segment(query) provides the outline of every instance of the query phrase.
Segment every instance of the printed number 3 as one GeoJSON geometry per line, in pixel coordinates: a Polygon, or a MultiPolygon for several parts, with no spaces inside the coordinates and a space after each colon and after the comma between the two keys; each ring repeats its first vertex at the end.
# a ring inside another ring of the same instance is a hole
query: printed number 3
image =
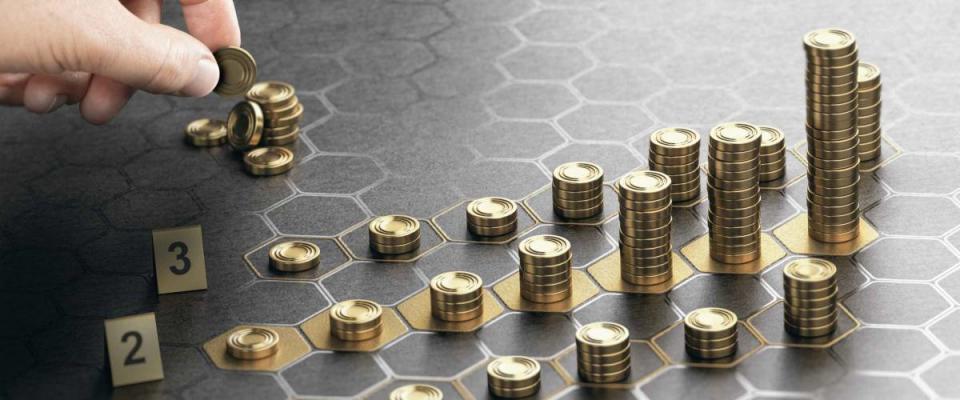
{"type": "Polygon", "coordinates": [[[133,338],[134,342],[133,346],[130,352],[127,356],[124,361],[125,366],[145,363],[147,361],[144,357],[136,355],[142,345],[143,338],[139,332],[133,331],[128,331],[122,335],[121,340],[123,343],[127,343],[128,339],[133,338]]]}
{"type": "Polygon", "coordinates": [[[172,252],[177,251],[176,259],[183,265],[179,268],[176,266],[169,266],[171,272],[177,275],[183,275],[189,272],[191,265],[190,259],[186,257],[188,250],[187,244],[179,241],[170,244],[168,251],[172,252]]]}

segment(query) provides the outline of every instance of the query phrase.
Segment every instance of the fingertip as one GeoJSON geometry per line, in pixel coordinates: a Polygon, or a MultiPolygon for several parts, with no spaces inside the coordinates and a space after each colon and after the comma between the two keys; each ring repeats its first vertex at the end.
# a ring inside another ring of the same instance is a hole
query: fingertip
{"type": "Polygon", "coordinates": [[[104,77],[99,76],[94,77],[86,96],[80,104],[80,110],[83,117],[92,124],[98,125],[102,125],[107,123],[117,116],[133,94],[134,90],[128,86],[104,77]]]}

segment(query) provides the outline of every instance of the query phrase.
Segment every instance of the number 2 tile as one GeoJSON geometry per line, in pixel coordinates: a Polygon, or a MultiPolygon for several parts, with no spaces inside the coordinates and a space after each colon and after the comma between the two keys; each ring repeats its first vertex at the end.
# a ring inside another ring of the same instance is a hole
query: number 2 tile
{"type": "Polygon", "coordinates": [[[118,318],[104,321],[105,335],[113,387],[164,379],[156,322],[154,312],[118,318]]]}

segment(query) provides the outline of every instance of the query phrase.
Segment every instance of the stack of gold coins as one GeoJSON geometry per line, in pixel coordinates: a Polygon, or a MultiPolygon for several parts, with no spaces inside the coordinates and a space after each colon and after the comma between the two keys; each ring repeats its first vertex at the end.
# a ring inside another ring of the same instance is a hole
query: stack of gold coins
{"type": "Polygon", "coordinates": [[[686,316],[684,320],[685,342],[686,351],[692,357],[702,359],[716,359],[723,358],[733,355],[737,350],[737,325],[738,319],[735,313],[726,309],[710,307],[697,309],[686,316]]]}
{"type": "Polygon", "coordinates": [[[671,178],[666,174],[655,171],[633,171],[617,180],[616,188],[620,198],[620,211],[619,216],[620,228],[621,278],[627,282],[639,285],[650,285],[662,283],[672,278],[672,253],[671,235],[672,217],[671,178]]]}
{"type": "Polygon", "coordinates": [[[622,381],[630,374],[631,364],[629,332],[627,328],[620,324],[609,322],[596,322],[585,325],[579,329],[576,335],[576,344],[578,373],[583,380],[593,383],[609,383],[622,381]]]}
{"type": "Polygon", "coordinates": [[[520,356],[507,356],[494,359],[487,367],[488,387],[490,394],[500,398],[523,398],[535,395],[540,389],[540,382],[541,368],[539,362],[531,358],[520,356]]]}
{"type": "Polygon", "coordinates": [[[588,162],[569,162],[559,166],[554,170],[552,190],[554,210],[557,215],[564,218],[577,219],[589,218],[600,214],[603,210],[603,186],[604,172],[599,165],[588,162]]]}
{"type": "Polygon", "coordinates": [[[516,203],[512,200],[500,197],[487,197],[474,200],[467,205],[466,212],[468,230],[476,236],[493,237],[505,235],[516,231],[517,227],[517,218],[518,208],[516,203]]]}
{"type": "Polygon", "coordinates": [[[314,243],[303,241],[287,241],[276,244],[270,248],[268,255],[270,260],[269,264],[274,270],[284,272],[302,272],[317,267],[320,263],[320,248],[314,243]]]}
{"type": "Polygon", "coordinates": [[[225,121],[209,119],[199,119],[188,124],[184,131],[186,142],[197,147],[212,147],[219,146],[227,142],[227,126],[225,121]]]}
{"type": "Polygon", "coordinates": [[[710,255],[715,261],[731,264],[745,263],[758,259],[760,255],[760,199],[759,178],[760,164],[759,160],[762,134],[758,128],[750,124],[733,122],[721,124],[711,129],[708,159],[708,188],[709,208],[708,219],[710,255]]]}
{"type": "Polygon", "coordinates": [[[784,325],[786,330],[793,335],[803,337],[814,337],[823,336],[831,333],[836,329],[838,314],[836,305],[837,301],[838,289],[836,275],[836,266],[831,262],[826,260],[813,258],[806,258],[792,261],[783,268],[783,279],[785,300],[784,309],[784,325]]]}
{"type": "Polygon", "coordinates": [[[786,156],[785,137],[781,130],[774,127],[766,126],[758,126],[762,135],[760,153],[760,163],[759,182],[765,182],[774,181],[784,177],[786,169],[786,156]]]}
{"type": "Polygon", "coordinates": [[[674,202],[682,202],[697,199],[700,195],[700,173],[699,166],[700,135],[696,131],[686,128],[673,127],[661,129],[651,134],[649,150],[649,169],[669,175],[672,183],[671,196],[674,202]]]}
{"type": "Polygon", "coordinates": [[[394,389],[389,396],[389,400],[443,400],[443,392],[435,386],[423,384],[410,384],[394,389]]]}
{"type": "Polygon", "coordinates": [[[360,341],[372,339],[380,335],[382,331],[382,307],[377,303],[372,301],[359,299],[339,302],[332,307],[329,314],[331,332],[334,337],[346,341],[360,341]]]}
{"type": "Polygon", "coordinates": [[[881,151],[881,129],[880,125],[881,105],[881,76],[879,68],[873,64],[859,62],[857,76],[858,82],[858,120],[859,154],[861,161],[867,161],[879,158],[881,151]]]}
{"type": "Polygon", "coordinates": [[[300,133],[299,125],[302,119],[304,109],[295,93],[294,87],[287,83],[275,81],[259,82],[252,86],[246,95],[247,100],[258,104],[263,114],[263,124],[262,145],[273,146],[287,145],[297,141],[300,133]]]}
{"type": "Polygon", "coordinates": [[[563,237],[552,235],[538,235],[523,240],[518,247],[520,262],[519,268],[521,296],[529,301],[539,303],[551,303],[563,300],[569,297],[571,292],[571,277],[570,270],[572,263],[571,243],[563,237]]]}
{"type": "Polygon", "coordinates": [[[253,327],[239,329],[231,333],[227,340],[227,350],[229,354],[235,358],[243,360],[254,360],[266,358],[276,354],[279,349],[279,336],[277,332],[269,328],[253,327]]]}
{"type": "Polygon", "coordinates": [[[849,32],[838,29],[822,29],[807,33],[804,37],[804,45],[807,61],[806,83],[807,101],[807,112],[808,208],[808,235],[816,241],[836,243],[850,241],[858,236],[859,213],[858,192],[859,174],[858,101],[858,51],[854,36],[849,32]]]}
{"type": "Polygon", "coordinates": [[[440,273],[430,280],[431,313],[436,318],[444,321],[457,322],[472,320],[481,316],[483,311],[483,283],[481,278],[477,275],[469,272],[459,271],[440,273]]]}
{"type": "Polygon", "coordinates": [[[421,228],[419,220],[405,215],[388,215],[375,218],[368,224],[369,238],[369,246],[375,252],[388,255],[396,255],[410,253],[420,248],[421,228]]]}

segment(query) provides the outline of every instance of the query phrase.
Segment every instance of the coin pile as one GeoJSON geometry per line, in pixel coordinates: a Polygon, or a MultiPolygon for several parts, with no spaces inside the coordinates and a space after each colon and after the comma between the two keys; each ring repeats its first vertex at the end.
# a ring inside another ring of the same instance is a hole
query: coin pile
{"type": "Polygon", "coordinates": [[[710,307],[697,309],[686,316],[684,320],[685,346],[687,353],[692,357],[700,359],[718,359],[732,356],[737,350],[737,325],[738,319],[735,313],[726,309],[710,307]]]}
{"type": "Polygon", "coordinates": [[[196,147],[214,147],[222,145],[227,142],[227,129],[226,122],[221,120],[205,119],[199,119],[188,124],[184,132],[186,142],[196,147]]]}
{"type": "Polygon", "coordinates": [[[227,340],[227,347],[228,353],[236,359],[245,360],[254,360],[266,358],[276,354],[279,349],[279,336],[277,332],[269,328],[253,327],[249,327],[236,330],[230,334],[227,340]]]}
{"type": "Polygon", "coordinates": [[[793,260],[783,268],[783,276],[785,300],[784,309],[784,325],[786,330],[793,335],[803,337],[814,337],[823,336],[831,333],[836,329],[838,314],[836,305],[838,292],[836,275],[837,269],[833,263],[827,260],[812,258],[793,260]]]}
{"type": "Polygon", "coordinates": [[[576,219],[590,218],[601,213],[603,209],[603,184],[604,174],[603,170],[599,165],[588,162],[570,162],[558,166],[553,173],[552,195],[555,214],[563,218],[576,219]]]}
{"type": "Polygon", "coordinates": [[[858,52],[855,38],[851,33],[838,29],[822,29],[807,33],[804,37],[804,45],[807,61],[806,83],[807,105],[808,215],[808,234],[814,240],[833,243],[846,242],[858,236],[859,213],[858,190],[859,177],[858,96],[858,52]]]}
{"type": "Polygon", "coordinates": [[[472,320],[483,315],[483,281],[478,275],[468,272],[458,271],[440,273],[430,280],[431,313],[437,319],[450,322],[459,322],[472,320]]]}
{"type": "Polygon", "coordinates": [[[563,237],[552,235],[536,235],[523,240],[518,247],[520,262],[519,271],[521,296],[528,301],[539,303],[552,303],[564,300],[571,295],[571,275],[570,271],[572,263],[571,243],[563,237]]]}
{"type": "Polygon", "coordinates": [[[283,242],[273,245],[268,252],[269,262],[270,267],[277,271],[284,272],[300,272],[309,270],[316,267],[320,264],[320,249],[316,244],[309,242],[296,240],[283,242]]]}
{"type": "Polygon", "coordinates": [[[300,131],[299,125],[302,119],[304,109],[295,93],[294,87],[287,83],[275,81],[259,82],[252,86],[246,94],[247,100],[256,104],[261,108],[263,115],[262,145],[273,146],[287,145],[296,142],[299,137],[300,131]]]}
{"type": "Polygon", "coordinates": [[[342,301],[332,307],[329,314],[331,332],[334,337],[346,341],[362,341],[375,338],[381,334],[383,329],[382,322],[382,308],[378,303],[367,300],[358,299],[342,301]]]}
{"type": "Polygon", "coordinates": [[[578,372],[581,379],[593,383],[609,383],[622,381],[630,374],[631,364],[629,333],[628,329],[622,325],[610,322],[596,322],[585,325],[579,329],[576,335],[576,345],[578,372]]]}
{"type": "Polygon", "coordinates": [[[641,285],[654,285],[670,280],[672,276],[672,252],[671,235],[672,217],[671,178],[666,174],[655,171],[633,171],[622,177],[616,182],[616,188],[620,198],[620,210],[619,217],[620,227],[621,279],[632,284],[641,285]]]}
{"type": "Polygon", "coordinates": [[[523,398],[535,395],[539,391],[541,384],[541,368],[539,362],[531,358],[520,356],[507,356],[494,359],[487,367],[488,388],[491,395],[501,398],[523,398]]]}
{"type": "Polygon", "coordinates": [[[881,130],[880,123],[881,101],[881,76],[879,68],[873,64],[860,62],[858,66],[857,78],[858,82],[858,118],[859,154],[861,161],[869,161],[879,158],[881,151],[881,130]]]}
{"type": "Polygon", "coordinates": [[[468,231],[475,235],[486,237],[494,237],[506,235],[516,231],[518,222],[517,219],[518,208],[516,203],[512,200],[500,197],[486,197],[471,201],[466,208],[466,212],[468,231]]]}
{"type": "Polygon", "coordinates": [[[711,258],[718,262],[730,264],[739,264],[756,260],[760,255],[760,198],[759,179],[760,163],[759,159],[762,135],[759,129],[751,124],[732,122],[718,125],[711,129],[708,156],[708,191],[709,205],[708,220],[710,251],[711,258]]]}
{"type": "Polygon", "coordinates": [[[405,215],[389,215],[377,217],[368,224],[369,238],[369,247],[376,253],[388,255],[396,255],[410,253],[420,248],[421,228],[419,220],[405,215]]]}
{"type": "Polygon", "coordinates": [[[435,386],[423,384],[410,384],[394,389],[389,396],[389,400],[443,400],[443,392],[435,386]]]}
{"type": "Polygon", "coordinates": [[[670,192],[673,202],[682,202],[697,199],[700,195],[700,172],[699,167],[700,134],[691,129],[674,127],[661,129],[651,134],[649,150],[649,168],[655,171],[662,172],[670,177],[672,184],[670,192]]]}
{"type": "Polygon", "coordinates": [[[778,180],[785,176],[786,166],[786,156],[785,137],[781,130],[774,127],[766,126],[756,126],[762,133],[760,152],[760,163],[759,182],[768,182],[778,180]]]}

